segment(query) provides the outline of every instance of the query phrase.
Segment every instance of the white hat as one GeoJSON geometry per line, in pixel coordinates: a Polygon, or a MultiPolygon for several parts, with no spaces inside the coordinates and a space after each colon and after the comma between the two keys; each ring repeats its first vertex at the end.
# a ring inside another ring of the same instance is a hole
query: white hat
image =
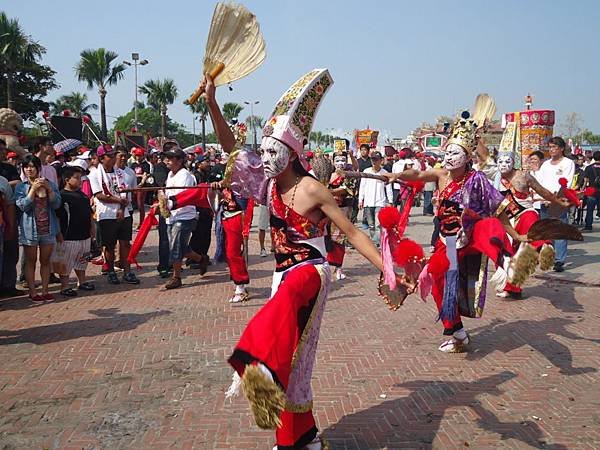
{"type": "Polygon", "coordinates": [[[90,155],[90,151],[88,150],[77,156],[77,159],[82,160],[86,160],[91,159],[90,155]]]}
{"type": "Polygon", "coordinates": [[[67,165],[73,167],[77,167],[83,170],[84,172],[88,170],[88,163],[83,158],[79,158],[67,163],[67,165]]]}

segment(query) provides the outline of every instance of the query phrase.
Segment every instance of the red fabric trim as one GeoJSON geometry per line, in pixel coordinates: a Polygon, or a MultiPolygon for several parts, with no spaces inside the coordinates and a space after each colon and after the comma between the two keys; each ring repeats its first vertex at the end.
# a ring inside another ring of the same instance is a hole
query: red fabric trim
{"type": "Polygon", "coordinates": [[[341,244],[335,242],[331,242],[331,247],[327,254],[327,261],[333,266],[338,267],[342,267],[345,254],[345,246],[341,244]]]}

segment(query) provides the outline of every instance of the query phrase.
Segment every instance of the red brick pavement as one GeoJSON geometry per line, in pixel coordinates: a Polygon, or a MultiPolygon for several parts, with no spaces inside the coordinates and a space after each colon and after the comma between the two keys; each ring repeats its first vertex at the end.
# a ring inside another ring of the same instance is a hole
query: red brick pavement
{"type": "MultiPolygon", "coordinates": [[[[397,312],[389,312],[375,293],[377,274],[353,250],[348,258],[347,281],[337,283],[327,306],[313,382],[317,423],[335,449],[413,449],[514,448],[594,449],[600,447],[599,332],[600,315],[599,288],[547,280],[532,280],[525,301],[489,300],[483,319],[466,321],[475,341],[472,353],[446,356],[435,350],[442,337],[432,301],[425,303],[413,297],[397,312]]],[[[264,304],[269,290],[272,261],[251,256],[252,301],[234,307],[225,301],[231,290],[224,267],[215,267],[203,278],[187,270],[183,289],[168,292],[161,289],[162,280],[154,275],[151,250],[144,256],[140,287],[110,286],[97,275],[98,292],[38,307],[18,298],[0,303],[0,448],[87,448],[268,449],[273,443],[273,433],[256,429],[243,396],[230,403],[223,399],[232,372],[225,362],[245,323],[264,304]]],[[[427,230],[418,216],[408,230],[424,242],[427,230]]]]}

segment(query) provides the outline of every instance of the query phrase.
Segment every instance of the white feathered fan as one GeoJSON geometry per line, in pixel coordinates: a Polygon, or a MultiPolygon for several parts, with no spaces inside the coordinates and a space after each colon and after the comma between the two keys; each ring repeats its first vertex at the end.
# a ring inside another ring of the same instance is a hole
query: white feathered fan
{"type": "MultiPolygon", "coordinates": [[[[254,15],[245,6],[229,3],[218,3],[215,8],[207,41],[202,74],[209,73],[213,79],[216,86],[220,86],[240,79],[257,69],[265,59],[266,55],[264,39],[260,31],[260,27],[254,15]]],[[[195,103],[203,92],[200,86],[187,101],[191,104],[195,103]]]]}

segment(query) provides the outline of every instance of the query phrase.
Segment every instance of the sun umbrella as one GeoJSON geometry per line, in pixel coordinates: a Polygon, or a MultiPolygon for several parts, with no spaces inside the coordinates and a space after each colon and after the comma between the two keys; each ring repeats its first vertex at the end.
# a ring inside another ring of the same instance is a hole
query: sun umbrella
{"type": "Polygon", "coordinates": [[[57,142],[54,146],[55,151],[65,153],[73,149],[74,149],[80,145],[82,145],[82,141],[75,139],[70,138],[72,139],[67,139],[57,142]]]}

